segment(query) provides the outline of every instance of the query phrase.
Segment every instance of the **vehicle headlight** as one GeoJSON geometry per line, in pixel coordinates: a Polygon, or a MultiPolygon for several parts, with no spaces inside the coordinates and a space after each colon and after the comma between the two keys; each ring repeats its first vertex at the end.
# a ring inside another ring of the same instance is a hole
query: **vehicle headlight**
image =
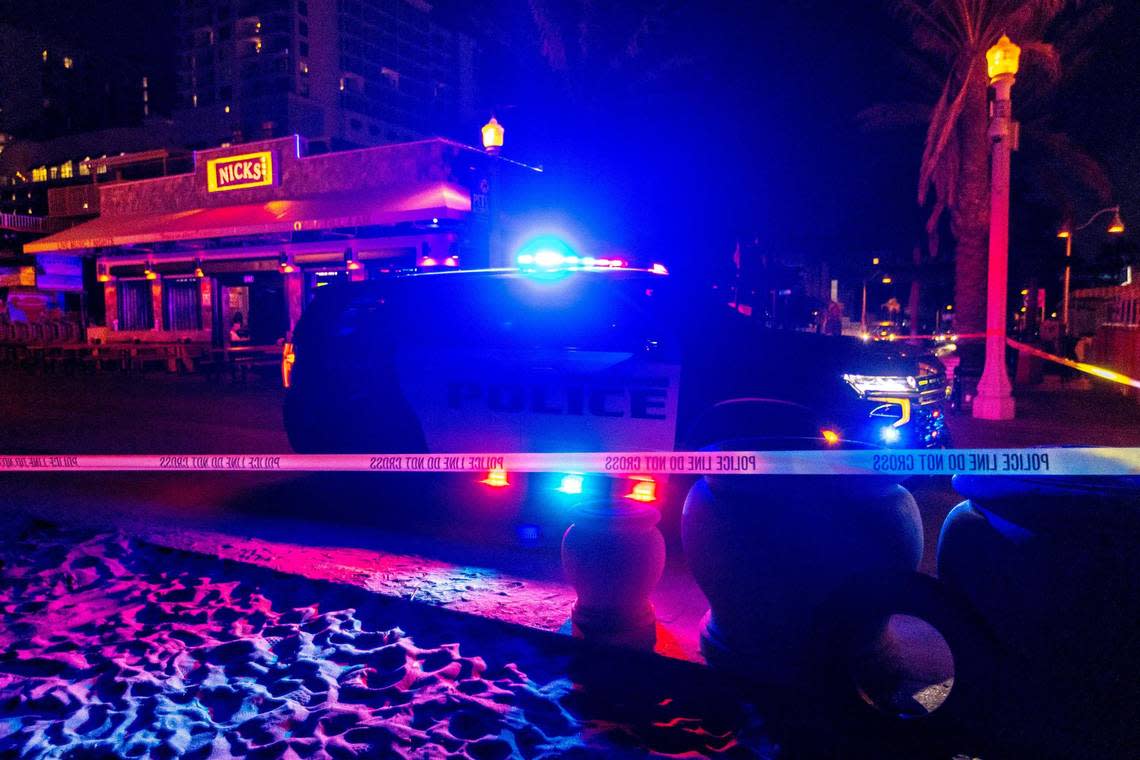
{"type": "Polygon", "coordinates": [[[912,376],[891,376],[844,374],[843,379],[861,395],[876,394],[907,393],[917,390],[917,380],[912,376]]]}

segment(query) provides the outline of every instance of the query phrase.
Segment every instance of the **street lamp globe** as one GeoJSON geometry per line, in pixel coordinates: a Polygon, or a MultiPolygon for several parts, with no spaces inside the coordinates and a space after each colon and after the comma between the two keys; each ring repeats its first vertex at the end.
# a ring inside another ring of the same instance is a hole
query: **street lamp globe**
{"type": "Polygon", "coordinates": [[[497,153],[502,147],[505,130],[493,115],[488,122],[481,128],[483,146],[488,153],[497,153]]]}
{"type": "Polygon", "coordinates": [[[991,82],[1003,76],[1015,76],[1019,67],[1020,47],[1011,41],[1008,36],[1003,34],[996,44],[989,49],[986,54],[988,73],[991,82]]]}
{"type": "Polygon", "coordinates": [[[1114,212],[1113,218],[1107,230],[1108,233],[1115,234],[1122,234],[1126,229],[1120,214],[1119,209],[1114,212]]]}

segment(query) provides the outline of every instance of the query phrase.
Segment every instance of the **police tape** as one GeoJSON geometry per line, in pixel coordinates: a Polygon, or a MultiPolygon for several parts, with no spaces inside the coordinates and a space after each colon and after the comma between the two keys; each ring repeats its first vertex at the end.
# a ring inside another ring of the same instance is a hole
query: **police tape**
{"type": "Polygon", "coordinates": [[[568,473],[622,475],[883,475],[897,476],[970,474],[1005,475],[1140,476],[1140,448],[1085,447],[1038,448],[918,450],[858,450],[623,452],[392,454],[146,455],[0,455],[0,472],[123,471],[186,472],[355,472],[420,473],[568,473]]]}
{"type": "Polygon", "coordinates": [[[1040,349],[1012,339],[1007,339],[1007,344],[1017,350],[1085,373],[1108,381],[1135,388],[1140,389],[1140,380],[1128,376],[1106,368],[1080,361],[1076,361],[1049,353],[1040,349]]]}

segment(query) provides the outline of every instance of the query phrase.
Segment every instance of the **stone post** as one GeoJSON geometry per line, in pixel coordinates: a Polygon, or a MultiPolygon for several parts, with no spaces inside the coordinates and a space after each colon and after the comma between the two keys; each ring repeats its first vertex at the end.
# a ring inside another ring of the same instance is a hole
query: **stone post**
{"type": "Polygon", "coordinates": [[[665,559],[664,539],[657,527],[660,516],[655,508],[646,504],[601,501],[585,503],[576,509],[574,523],[567,530],[562,541],[562,562],[565,573],[578,595],[571,618],[575,635],[594,640],[651,649],[655,643],[656,618],[650,597],[663,572],[665,559]]]}

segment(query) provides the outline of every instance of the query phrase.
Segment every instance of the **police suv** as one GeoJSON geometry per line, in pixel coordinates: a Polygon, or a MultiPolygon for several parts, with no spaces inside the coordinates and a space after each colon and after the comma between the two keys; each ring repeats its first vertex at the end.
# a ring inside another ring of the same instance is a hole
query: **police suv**
{"type": "MultiPolygon", "coordinates": [[[[932,355],[909,355],[903,344],[865,344],[857,339],[767,329],[726,305],[716,292],[682,288],[660,265],[633,269],[622,261],[585,259],[566,265],[494,270],[431,272],[322,288],[299,322],[285,356],[285,425],[293,449],[303,453],[645,451],[689,450],[730,440],[791,437],[812,446],[940,447],[946,443],[944,370],[932,355]]],[[[569,472],[524,476],[491,470],[478,479],[480,486],[559,498],[601,491],[649,503],[662,497],[661,482],[633,471],[620,479],[569,472]]]]}

